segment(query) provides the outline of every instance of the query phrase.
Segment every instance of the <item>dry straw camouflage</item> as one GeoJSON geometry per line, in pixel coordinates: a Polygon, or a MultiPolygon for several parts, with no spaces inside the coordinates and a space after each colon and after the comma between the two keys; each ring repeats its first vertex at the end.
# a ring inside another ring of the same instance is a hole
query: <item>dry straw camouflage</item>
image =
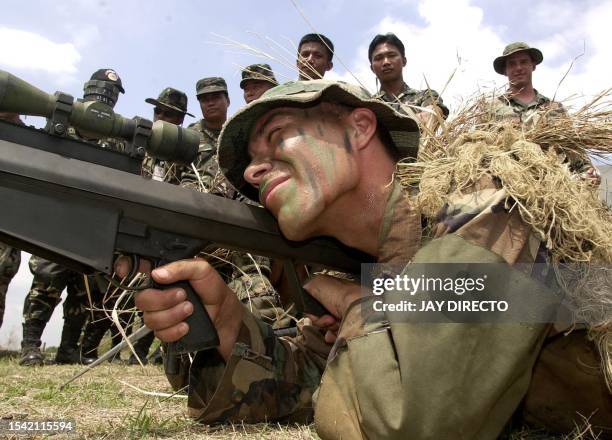
{"type": "Polygon", "coordinates": [[[144,99],[146,102],[155,106],[171,110],[194,117],[194,115],[187,112],[188,97],[185,93],[171,87],[166,87],[159,95],[157,99],[151,98],[144,99]]]}
{"type": "Polygon", "coordinates": [[[200,79],[196,84],[196,96],[203,94],[218,92],[228,92],[226,81],[220,77],[209,77],[200,79]]]}
{"type": "Polygon", "coordinates": [[[540,64],[543,60],[543,54],[539,49],[530,47],[529,45],[523,42],[515,42],[505,46],[502,56],[496,58],[493,63],[494,69],[498,74],[505,75],[506,61],[508,57],[515,53],[519,52],[524,51],[528,52],[531,58],[536,65],[540,64]]]}
{"type": "Polygon", "coordinates": [[[388,132],[401,157],[416,157],[419,141],[419,130],[417,122],[408,116],[398,113],[387,104],[374,98],[362,87],[336,81],[320,80],[311,81],[291,81],[268,90],[258,99],[237,112],[225,125],[219,139],[219,164],[226,177],[240,192],[254,201],[258,201],[258,191],[244,180],[243,173],[250,161],[247,149],[251,128],[260,117],[270,110],[281,106],[304,108],[311,107],[321,102],[329,102],[343,104],[353,108],[362,107],[368,108],[376,114],[378,121],[388,132]]]}
{"type": "Polygon", "coordinates": [[[240,88],[243,89],[246,82],[250,80],[257,80],[269,82],[275,86],[279,84],[278,83],[271,68],[270,64],[254,64],[244,68],[241,73],[242,79],[240,83],[240,88]]]}

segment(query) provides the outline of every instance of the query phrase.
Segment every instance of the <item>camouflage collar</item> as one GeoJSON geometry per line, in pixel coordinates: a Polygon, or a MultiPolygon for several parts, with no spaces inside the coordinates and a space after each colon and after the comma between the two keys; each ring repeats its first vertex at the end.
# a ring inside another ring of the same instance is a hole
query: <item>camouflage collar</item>
{"type": "Polygon", "coordinates": [[[535,98],[531,102],[527,103],[522,102],[518,100],[513,96],[512,97],[508,92],[498,98],[509,105],[516,106],[526,109],[533,108],[541,106],[550,102],[550,99],[538,92],[537,89],[534,89],[535,94],[535,98]]]}
{"type": "Polygon", "coordinates": [[[206,135],[210,138],[214,140],[215,142],[218,140],[221,130],[222,129],[214,129],[209,127],[207,121],[203,118],[201,119],[197,123],[196,122],[198,131],[199,131],[206,135]]]}
{"type": "Polygon", "coordinates": [[[379,233],[379,246],[378,263],[389,263],[403,267],[413,258],[420,246],[422,234],[421,215],[415,208],[411,201],[407,190],[403,189],[398,180],[396,179],[388,199],[379,233]]]}
{"type": "Polygon", "coordinates": [[[386,102],[394,102],[400,100],[407,95],[412,95],[418,93],[418,91],[409,87],[404,81],[401,92],[395,97],[385,91],[381,89],[373,98],[381,99],[386,102]]]}

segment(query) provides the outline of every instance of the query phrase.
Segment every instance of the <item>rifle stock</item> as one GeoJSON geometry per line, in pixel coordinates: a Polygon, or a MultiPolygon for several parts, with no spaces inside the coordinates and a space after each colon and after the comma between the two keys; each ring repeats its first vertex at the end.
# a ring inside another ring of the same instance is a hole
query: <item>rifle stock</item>
{"type": "MultiPolygon", "coordinates": [[[[282,236],[274,219],[266,210],[217,196],[201,193],[169,184],[145,179],[129,172],[111,168],[107,162],[84,159],[79,148],[89,148],[88,144],[72,140],[58,155],[49,151],[48,145],[57,142],[54,136],[39,131],[29,146],[24,145],[14,133],[15,129],[32,130],[0,122],[0,197],[4,211],[0,219],[0,239],[11,245],[51,260],[83,273],[101,272],[112,275],[114,258],[119,253],[135,255],[158,262],[167,262],[192,257],[209,245],[243,251],[298,263],[312,264],[346,272],[359,273],[361,262],[371,261],[371,257],[347,247],[332,239],[322,238],[299,243],[289,241],[282,236]]],[[[215,345],[216,333],[195,293],[184,283],[189,298],[194,304],[194,313],[191,317],[190,332],[175,351],[180,352],[201,350],[215,345]]]]}

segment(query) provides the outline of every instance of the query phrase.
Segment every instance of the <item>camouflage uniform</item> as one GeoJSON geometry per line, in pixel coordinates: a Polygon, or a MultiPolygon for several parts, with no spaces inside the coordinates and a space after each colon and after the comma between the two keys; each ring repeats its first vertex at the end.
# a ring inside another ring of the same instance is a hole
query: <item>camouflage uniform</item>
{"type": "Polygon", "coordinates": [[[11,247],[5,244],[0,242],[0,328],[2,325],[5,307],[6,296],[9,283],[18,271],[21,259],[21,254],[20,250],[11,247]]]}
{"type": "MultiPolygon", "coordinates": [[[[297,338],[275,337],[271,328],[249,313],[244,313],[242,326],[230,357],[225,362],[217,355],[198,353],[191,367],[188,404],[190,415],[205,423],[229,422],[304,421],[313,416],[320,438],[425,439],[469,438],[493,439],[498,437],[526,394],[531,393],[530,382],[532,372],[550,326],[546,324],[447,323],[443,324],[414,324],[395,322],[384,312],[373,312],[371,296],[353,302],[345,314],[334,346],[324,344],[322,332],[305,321],[297,338]]],[[[398,182],[394,184],[380,225],[378,261],[404,267],[404,273],[409,273],[412,263],[495,263],[504,265],[502,279],[491,288],[509,293],[514,289],[537,293],[549,288],[530,275],[532,264],[542,257],[541,244],[533,230],[523,222],[517,210],[508,210],[508,194],[496,179],[484,175],[479,184],[449,199],[426,230],[409,194],[398,182]]],[[[250,131],[243,126],[238,129],[229,122],[221,142],[221,164],[231,182],[242,192],[244,181],[240,178],[245,163],[237,164],[236,133],[250,131]]],[[[600,394],[603,379],[600,371],[581,385],[587,388],[585,395],[600,394]]],[[[600,400],[584,400],[580,409],[592,414],[600,400]]],[[[352,89],[350,93],[372,108],[367,92],[352,89]]],[[[296,91],[289,90],[285,95],[278,90],[279,99],[300,99],[296,91]]],[[[390,131],[388,111],[376,113],[390,131]]],[[[610,420],[610,406],[600,408],[606,418],[610,420]]],[[[547,406],[538,408],[540,417],[548,411],[547,406]]],[[[303,100],[310,103],[314,94],[307,93],[303,100]]],[[[558,402],[548,402],[553,409],[558,402]]]]}
{"type": "MultiPolygon", "coordinates": [[[[396,110],[402,113],[409,114],[403,106],[404,104],[410,106],[425,107],[435,105],[440,108],[445,119],[448,116],[449,110],[443,103],[442,99],[436,91],[431,89],[420,90],[412,89],[404,82],[402,90],[398,96],[394,96],[382,90],[373,97],[388,103],[396,110]]],[[[422,110],[417,109],[410,107],[411,110],[416,113],[420,113],[422,110]]]]}
{"type": "MultiPolygon", "coordinates": [[[[88,316],[88,299],[82,274],[73,271],[39,257],[32,255],[29,262],[30,269],[34,277],[30,290],[24,300],[23,319],[22,364],[39,364],[42,359],[38,350],[41,344],[41,336],[56,306],[60,302],[62,290],[67,289],[67,296],[64,302],[64,326],[62,332],[62,340],[60,346],[66,353],[72,355],[78,343],[82,329],[88,316]]],[[[57,354],[61,354],[60,349],[57,354]]]]}

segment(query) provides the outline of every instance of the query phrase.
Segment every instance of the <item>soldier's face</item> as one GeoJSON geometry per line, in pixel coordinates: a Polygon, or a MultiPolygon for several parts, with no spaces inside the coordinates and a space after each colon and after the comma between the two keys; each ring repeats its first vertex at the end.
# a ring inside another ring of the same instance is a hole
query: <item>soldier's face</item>
{"type": "Polygon", "coordinates": [[[179,112],[172,110],[159,107],[154,107],[154,121],[160,120],[171,123],[177,125],[182,125],[185,115],[179,112]]]}
{"type": "Polygon", "coordinates": [[[402,78],[402,70],[406,63],[406,59],[401,54],[397,47],[388,43],[383,43],[376,46],[372,54],[371,69],[377,77],[382,83],[402,78]]]}
{"type": "Polygon", "coordinates": [[[293,240],[300,240],[325,233],[330,223],[339,221],[330,208],[340,206],[343,196],[356,187],[359,181],[359,173],[354,150],[350,138],[351,130],[342,116],[326,103],[307,109],[279,108],[269,111],[257,121],[251,133],[249,144],[250,164],[244,172],[245,180],[258,189],[261,203],[277,218],[280,228],[286,237],[293,240]]]}
{"type": "Polygon", "coordinates": [[[229,101],[224,92],[213,92],[211,93],[206,93],[198,96],[198,99],[204,118],[210,121],[219,122],[224,122],[227,118],[227,110],[229,106],[229,101]]]}
{"type": "Polygon", "coordinates": [[[244,83],[244,99],[247,104],[260,97],[266,91],[275,86],[269,82],[261,80],[249,80],[244,83]]]}
{"type": "Polygon", "coordinates": [[[506,59],[506,75],[510,83],[515,86],[526,86],[532,84],[532,73],[535,69],[535,64],[527,52],[518,52],[513,54],[506,59]]]}
{"type": "Polygon", "coordinates": [[[333,66],[326,48],[322,43],[312,42],[308,42],[301,45],[298,53],[297,66],[299,70],[299,80],[318,79],[323,78],[326,71],[331,70],[333,66]]]}

